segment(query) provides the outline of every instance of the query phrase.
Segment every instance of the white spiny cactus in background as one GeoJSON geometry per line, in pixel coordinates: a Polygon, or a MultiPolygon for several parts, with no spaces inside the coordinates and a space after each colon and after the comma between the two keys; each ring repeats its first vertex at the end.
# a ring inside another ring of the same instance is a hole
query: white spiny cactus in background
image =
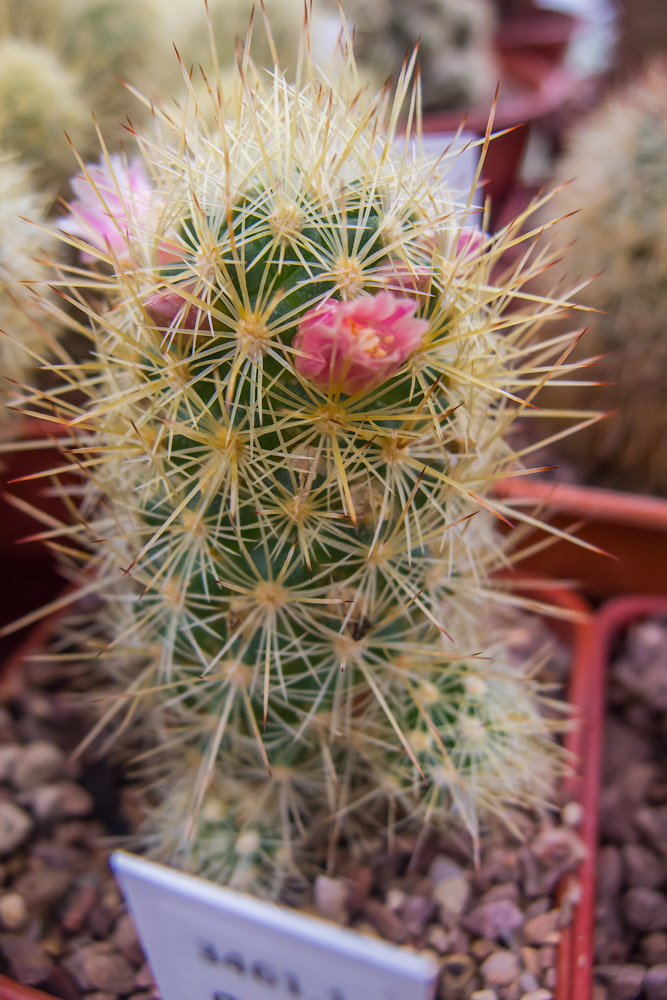
{"type": "MultiPolygon", "coordinates": [[[[7,154],[0,157],[0,378],[3,404],[18,390],[16,383],[24,383],[32,363],[31,353],[44,354],[45,340],[50,340],[50,323],[45,303],[47,275],[52,276],[50,270],[39,258],[53,254],[57,244],[55,233],[51,235],[44,229],[45,199],[35,191],[30,171],[13,156],[7,154]]],[[[4,423],[8,412],[3,405],[0,420],[4,423]]]]}

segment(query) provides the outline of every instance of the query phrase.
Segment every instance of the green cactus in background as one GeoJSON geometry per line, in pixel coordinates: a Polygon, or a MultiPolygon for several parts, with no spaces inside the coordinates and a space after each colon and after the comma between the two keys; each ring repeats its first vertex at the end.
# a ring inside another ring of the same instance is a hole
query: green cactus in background
{"type": "MultiPolygon", "coordinates": [[[[3,404],[19,391],[17,384],[25,383],[33,363],[33,351],[38,358],[43,354],[47,343],[52,343],[52,324],[46,304],[46,279],[53,276],[41,259],[45,254],[52,257],[58,245],[55,233],[51,235],[44,229],[45,199],[36,193],[30,171],[13,156],[5,155],[0,157],[0,376],[3,404]]],[[[0,423],[6,426],[7,408],[3,405],[0,411],[0,423]]]]}
{"type": "Polygon", "coordinates": [[[371,71],[375,80],[380,84],[388,77],[397,78],[407,51],[418,45],[423,104],[425,108],[435,110],[468,109],[491,101],[498,77],[493,45],[495,16],[493,4],[487,0],[416,0],[410,4],[397,0],[379,0],[370,4],[364,0],[350,0],[344,8],[354,26],[355,52],[360,66],[371,71]]]}
{"type": "Polygon", "coordinates": [[[0,37],[0,150],[16,150],[35,170],[35,179],[46,185],[53,184],[54,176],[64,179],[71,170],[72,155],[64,134],[68,132],[73,142],[81,145],[91,119],[90,112],[82,96],[77,77],[47,48],[35,43],[10,37],[0,37]]]}
{"type": "MultiPolygon", "coordinates": [[[[111,150],[130,140],[126,126],[129,114],[134,126],[146,126],[152,115],[151,100],[179,88],[183,73],[202,65],[210,78],[215,60],[224,68],[234,65],[237,46],[243,44],[253,3],[249,0],[211,0],[210,7],[217,38],[216,60],[211,58],[208,33],[201,15],[203,4],[198,0],[74,0],[7,0],[0,12],[0,148],[12,148],[39,168],[36,178],[55,190],[71,173],[72,156],[64,132],[84,157],[95,155],[99,145],[91,109],[111,150]],[[147,95],[143,105],[128,92],[123,82],[147,95]],[[182,66],[173,57],[173,42],[178,39],[182,66]]],[[[299,27],[303,17],[303,0],[269,0],[267,7],[272,17],[274,37],[288,68],[294,70],[298,48],[299,27]]],[[[274,65],[266,33],[256,30],[253,54],[258,65],[274,65]]]]}
{"type": "MultiPolygon", "coordinates": [[[[593,482],[625,489],[667,494],[667,333],[664,320],[667,303],[667,72],[663,65],[655,65],[644,77],[613,97],[578,126],[569,139],[569,148],[558,166],[558,179],[571,182],[561,190],[554,207],[561,214],[577,212],[559,225],[558,237],[574,241],[566,259],[568,281],[597,275],[580,294],[581,302],[597,311],[586,320],[590,327],[579,352],[601,357],[592,372],[604,384],[596,393],[596,407],[619,412],[561,443],[562,452],[577,462],[583,475],[593,482]]],[[[582,411],[591,404],[587,389],[582,386],[568,390],[568,404],[582,411]]]]}
{"type": "Polygon", "coordinates": [[[154,851],[227,881],[269,892],[301,864],[319,835],[335,840],[407,820],[460,821],[476,837],[482,819],[545,795],[559,756],[528,670],[509,663],[488,608],[514,599],[490,574],[516,557],[497,527],[510,511],[491,495],[497,478],[520,471],[522,458],[507,443],[507,429],[526,410],[568,337],[545,348],[531,344],[534,324],[559,314],[561,303],[529,296],[522,305],[522,283],[545,263],[537,249],[501,277],[504,248],[516,242],[523,219],[493,239],[474,228],[467,195],[450,190],[445,179],[455,151],[436,160],[398,135],[401,106],[417,108],[408,67],[399,80],[395,102],[357,90],[355,60],[348,52],[340,89],[327,82],[310,60],[307,31],[295,86],[279,71],[261,74],[243,57],[234,107],[212,80],[209,110],[182,100],[183,116],[162,115],[161,133],[140,138],[142,161],[108,157],[95,167],[82,163],[63,237],[96,265],[87,273],[71,268],[67,294],[89,318],[90,358],[65,367],[59,388],[34,394],[27,404],[68,427],[76,465],[89,472],[63,554],[83,593],[99,593],[103,608],[89,616],[90,656],[104,663],[117,691],[97,729],[130,724],[149,746],[152,807],[147,836],[154,851]]]}

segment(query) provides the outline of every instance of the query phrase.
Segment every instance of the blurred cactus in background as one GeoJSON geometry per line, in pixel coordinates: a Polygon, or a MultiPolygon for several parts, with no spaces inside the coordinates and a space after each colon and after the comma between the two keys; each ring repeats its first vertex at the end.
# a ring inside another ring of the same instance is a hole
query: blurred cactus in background
{"type": "Polygon", "coordinates": [[[498,77],[493,45],[495,18],[493,3],[488,0],[415,0],[411,4],[399,0],[381,0],[371,3],[360,0],[351,0],[343,6],[354,27],[355,53],[361,68],[369,70],[378,86],[389,76],[395,81],[408,51],[419,45],[419,59],[423,106],[428,110],[470,109],[486,102],[490,105],[498,77]]]}
{"type": "MultiPolygon", "coordinates": [[[[44,255],[51,257],[58,244],[56,237],[43,230],[46,200],[35,191],[30,171],[13,156],[5,155],[0,158],[0,376],[1,402],[5,403],[9,397],[19,391],[17,383],[24,383],[33,362],[32,352],[43,355],[45,344],[51,340],[51,323],[46,307],[46,278],[54,275],[40,258],[44,255]]],[[[0,410],[0,423],[5,423],[8,412],[4,404],[0,410]]]]}
{"type": "MultiPolygon", "coordinates": [[[[151,101],[179,89],[183,72],[202,66],[208,75],[215,74],[214,62],[231,69],[244,41],[253,4],[252,0],[211,0],[210,8],[216,35],[217,56],[212,60],[207,29],[202,23],[200,0],[61,0],[6,0],[0,15],[0,148],[12,148],[39,169],[38,179],[55,192],[71,172],[72,156],[64,135],[65,131],[81,155],[94,155],[99,145],[91,110],[111,150],[130,139],[125,125],[129,114],[133,125],[145,126],[152,114],[151,101]],[[133,98],[123,82],[147,96],[144,104],[133,98]],[[173,44],[177,39],[182,66],[174,59],[173,44]]],[[[274,38],[289,71],[294,72],[303,12],[303,0],[267,0],[274,38]]],[[[265,32],[257,31],[251,51],[259,66],[273,66],[272,47],[265,32]]]]}
{"type": "Polygon", "coordinates": [[[398,137],[403,108],[416,114],[418,97],[409,84],[414,62],[399,76],[395,101],[360,90],[353,56],[347,52],[341,88],[330,84],[311,62],[306,30],[294,87],[279,70],[261,72],[243,55],[232,107],[217,76],[204,93],[209,109],[184,99],[182,116],[158,113],[161,131],[139,138],[141,159],[103,157],[97,165],[82,164],[62,237],[93,265],[71,267],[65,293],[88,316],[91,355],[84,363],[66,365],[58,389],[35,392],[26,405],[66,424],[77,464],[88,473],[63,555],[65,572],[103,602],[87,621],[91,658],[106,665],[115,692],[99,728],[132,728],[149,745],[151,811],[146,835],[155,853],[226,881],[269,892],[301,865],[321,834],[330,844],[409,821],[460,822],[477,838],[480,821],[545,797],[560,758],[530,665],[512,663],[490,609],[517,599],[491,573],[514,562],[518,540],[502,536],[497,527],[510,511],[492,497],[496,479],[523,471],[522,458],[507,442],[508,430],[552,371],[570,336],[557,337],[548,347],[532,344],[535,324],[560,314],[562,302],[522,298],[522,286],[546,261],[515,223],[493,239],[473,228],[468,193],[447,186],[453,150],[438,160],[398,137]],[[503,267],[504,249],[527,239],[521,265],[503,267]]]}
{"type": "MultiPolygon", "coordinates": [[[[667,67],[660,63],[584,120],[570,137],[569,148],[558,167],[557,178],[566,183],[553,206],[558,214],[576,213],[558,225],[559,238],[574,241],[566,259],[568,281],[598,275],[578,296],[584,304],[596,310],[587,321],[590,326],[579,353],[603,358],[592,370],[595,378],[609,384],[596,391],[596,406],[620,412],[559,444],[564,453],[578,462],[582,474],[591,481],[624,489],[667,494],[667,334],[664,317],[667,306],[667,67]]],[[[582,386],[568,389],[568,404],[583,412],[590,403],[589,391],[582,386]]]]}

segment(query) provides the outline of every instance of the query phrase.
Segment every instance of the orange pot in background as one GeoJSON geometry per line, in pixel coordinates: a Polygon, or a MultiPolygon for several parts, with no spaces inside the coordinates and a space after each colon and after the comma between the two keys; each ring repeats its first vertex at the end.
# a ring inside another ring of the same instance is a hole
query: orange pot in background
{"type": "MultiPolygon", "coordinates": [[[[667,595],[667,500],[642,495],[520,477],[501,481],[496,488],[496,495],[532,512],[538,507],[540,518],[562,529],[572,529],[577,537],[603,550],[607,556],[582,548],[574,543],[556,539],[552,544],[521,562],[520,567],[557,579],[568,580],[596,599],[631,593],[667,595]]],[[[523,543],[527,546],[547,536],[537,531],[523,543]]]]}

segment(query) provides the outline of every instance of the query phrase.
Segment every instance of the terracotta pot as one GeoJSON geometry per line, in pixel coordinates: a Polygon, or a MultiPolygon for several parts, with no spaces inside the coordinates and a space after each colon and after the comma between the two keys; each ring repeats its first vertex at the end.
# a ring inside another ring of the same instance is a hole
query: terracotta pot
{"type": "MultiPolygon", "coordinates": [[[[602,692],[598,685],[602,679],[602,670],[597,675],[590,667],[591,634],[593,630],[590,606],[565,585],[549,584],[545,579],[523,574],[511,577],[516,581],[514,589],[544,603],[552,605],[571,614],[574,620],[548,619],[554,630],[572,645],[573,653],[569,695],[579,726],[567,735],[566,747],[580,762],[576,772],[566,780],[565,787],[570,798],[581,803],[585,807],[587,817],[580,832],[588,847],[588,854],[577,874],[582,886],[583,896],[572,925],[563,931],[558,955],[556,1000],[586,1000],[590,992],[573,992],[571,984],[575,979],[579,986],[592,983],[593,899],[593,879],[597,833],[596,814],[591,820],[587,810],[597,808],[602,692]]],[[[0,676],[0,702],[8,699],[21,681],[21,664],[25,658],[43,646],[53,625],[55,614],[39,624],[4,667],[0,676]]],[[[55,1000],[51,996],[0,975],[0,1000],[55,1000]]]]}
{"type": "Polygon", "coordinates": [[[10,552],[14,558],[45,558],[46,551],[42,543],[31,541],[17,545],[18,541],[34,534],[43,526],[26,510],[26,505],[34,506],[47,515],[62,518],[65,514],[65,508],[58,495],[50,495],[48,471],[58,469],[62,464],[62,457],[57,446],[57,439],[61,433],[59,425],[36,418],[26,418],[13,421],[7,431],[8,437],[0,441],[0,556],[10,552]]]}
{"type": "MultiPolygon", "coordinates": [[[[58,495],[49,495],[50,480],[41,473],[58,468],[63,461],[56,445],[58,426],[43,420],[28,418],[13,422],[10,428],[12,450],[4,450],[10,443],[3,440],[0,455],[0,561],[2,566],[3,598],[0,607],[0,628],[20,618],[26,613],[49,602],[62,587],[62,579],[58,573],[53,555],[43,542],[29,539],[45,526],[30,514],[29,507],[38,508],[48,516],[61,520],[67,517],[66,507],[58,495]]],[[[20,636],[0,637],[0,660],[5,659],[20,636]]]]}
{"type": "MultiPolygon", "coordinates": [[[[532,511],[539,506],[540,516],[561,529],[576,528],[577,537],[609,554],[605,555],[581,547],[571,542],[559,540],[522,562],[521,566],[554,578],[572,581],[593,598],[601,598],[630,593],[667,594],[667,500],[640,495],[518,477],[501,481],[496,488],[497,496],[532,511]]],[[[524,542],[528,546],[546,535],[537,532],[524,542]]]]}
{"type": "Polygon", "coordinates": [[[555,66],[562,63],[579,21],[574,15],[558,11],[534,8],[509,16],[502,20],[496,36],[496,45],[502,50],[519,50],[539,56],[555,66]]]}

